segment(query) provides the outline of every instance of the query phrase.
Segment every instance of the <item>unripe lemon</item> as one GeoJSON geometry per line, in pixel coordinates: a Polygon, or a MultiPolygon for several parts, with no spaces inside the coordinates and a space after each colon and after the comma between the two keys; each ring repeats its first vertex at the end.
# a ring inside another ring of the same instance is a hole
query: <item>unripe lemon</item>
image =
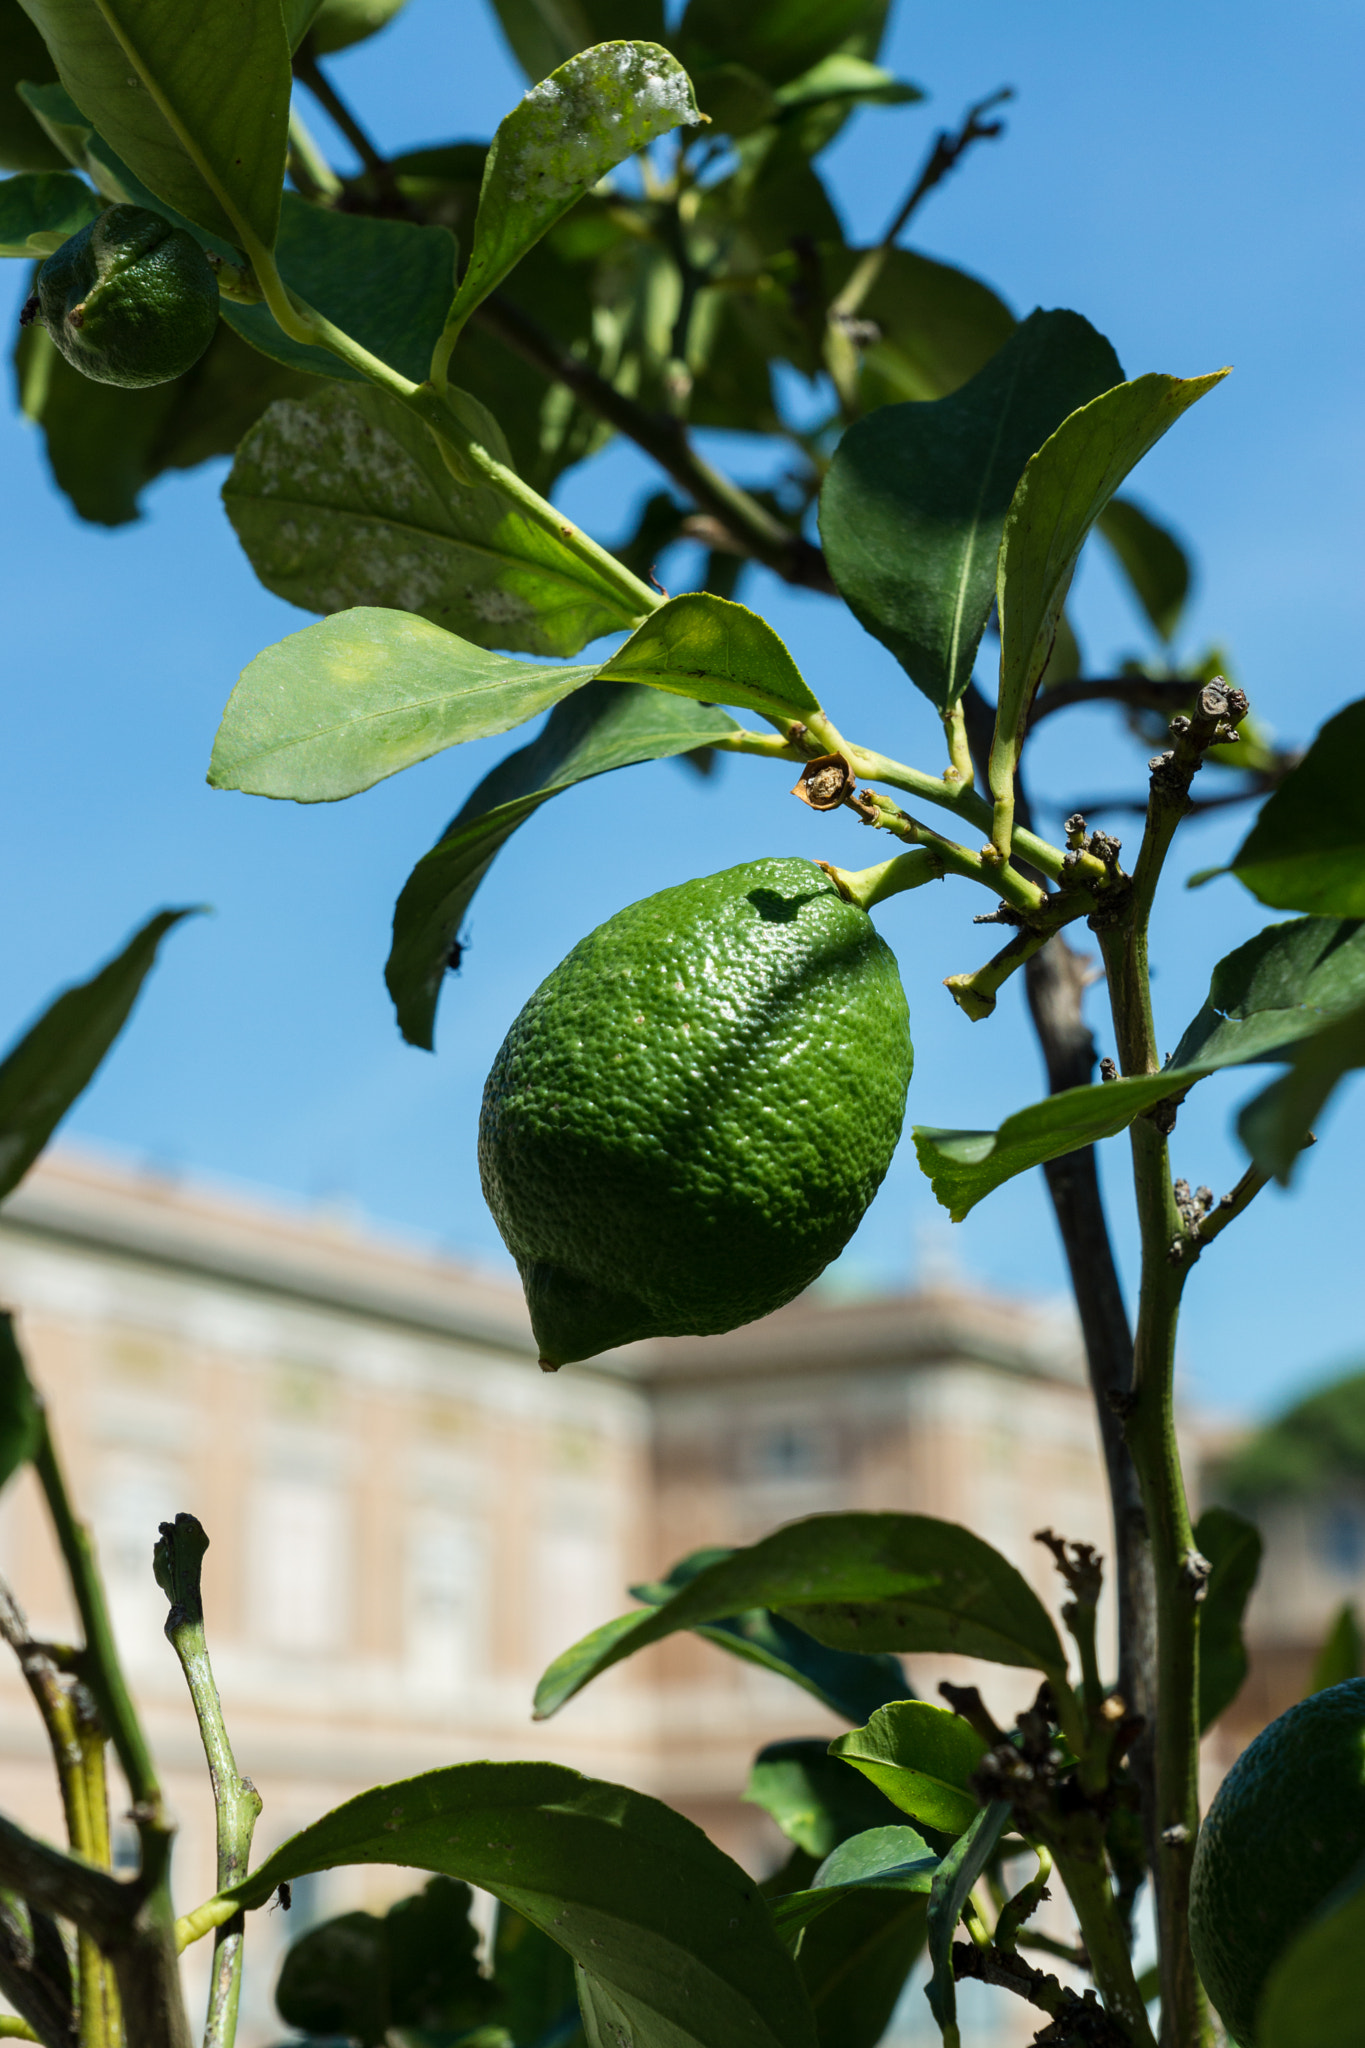
{"type": "Polygon", "coordinates": [[[543,1364],[551,1368],[645,1336],[719,1333],[764,1315],[798,1295],[847,1244],[885,1174],[899,1137],[913,1058],[907,1009],[894,958],[864,912],[843,900],[826,874],[804,859],[768,859],[669,889],[625,909],[582,941],[540,987],[513,1024],[486,1083],[478,1146],[485,1198],[520,1270],[543,1364]]]}
{"type": "Polygon", "coordinates": [[[35,294],[24,314],[39,318],[64,358],[93,381],[136,389],[169,381],[186,372],[206,350],[217,326],[219,294],[214,271],[197,240],[156,213],[121,203],[107,209],[47,258],[37,274],[35,294]]]}
{"type": "Polygon", "coordinates": [[[1309,1696],[1270,1724],[1240,1756],[1219,1788],[1198,1838],[1192,1873],[1190,1932],[1195,1961],[1212,2002],[1242,2048],[1254,2048],[1256,2006],[1273,1967],[1291,1939],[1360,1861],[1365,1849],[1365,1680],[1354,1679],[1309,1696]]]}

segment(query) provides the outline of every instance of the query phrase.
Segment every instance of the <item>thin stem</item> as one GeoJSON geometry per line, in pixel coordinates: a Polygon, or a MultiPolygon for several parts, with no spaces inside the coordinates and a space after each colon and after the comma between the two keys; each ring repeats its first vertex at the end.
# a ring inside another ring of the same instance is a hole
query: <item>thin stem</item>
{"type": "Polygon", "coordinates": [[[1186,1271],[1206,1246],[1244,1212],[1259,1192],[1274,1179],[1273,1171],[1252,1164],[1247,1168],[1232,1191],[1223,1197],[1209,1213],[1200,1219],[1186,1263],[1186,1271]]]}
{"type": "Polygon", "coordinates": [[[860,871],[847,871],[823,862],[819,864],[835,883],[841,895],[848,901],[867,911],[892,896],[942,878],[944,871],[928,848],[917,848],[889,860],[860,871]]]}
{"type": "Polygon", "coordinates": [[[620,391],[594,369],[562,349],[504,295],[495,293],[471,316],[548,377],[564,385],[586,407],[641,448],[740,544],[742,553],[762,562],[788,583],[837,595],[820,550],[786,525],[756,499],[698,455],[682,420],[650,410],[620,391]]]}
{"type": "Polygon", "coordinates": [[[344,186],[331,167],[296,107],[291,105],[289,120],[290,172],[307,197],[334,200],[342,195],[344,186]]]}
{"type": "Polygon", "coordinates": [[[1094,1979],[1106,2008],[1127,2029],[1135,2048],[1156,2048],[1145,2005],[1138,1987],[1125,1935],[1103,1857],[1102,1845],[1096,1840],[1096,1855],[1085,1855],[1055,1843],[1054,1860],[1076,1914],[1094,1979]]]}
{"type": "MultiPolygon", "coordinates": [[[[209,1768],[217,1819],[217,1890],[222,1893],[246,1874],[252,1836],[263,1803],[253,1783],[238,1772],[210,1662],[204,1624],[200,1571],[209,1540],[195,1517],[181,1513],[172,1524],[162,1524],[154,1562],[157,1579],[171,1604],[164,1630],[186,1677],[209,1768]]],[[[236,2030],[244,1944],[244,1916],[241,1912],[215,1929],[215,1944],[204,2048],[232,2048],[236,2030]]]]}
{"type": "Polygon", "coordinates": [[[897,239],[929,194],[956,166],[968,149],[979,140],[996,138],[1004,131],[1002,121],[986,122],[981,117],[1013,97],[1013,88],[1001,88],[969,108],[957,131],[940,131],[905,199],[898,208],[879,243],[864,254],[830,307],[830,320],[838,322],[854,318],[875,285],[897,239]]]}

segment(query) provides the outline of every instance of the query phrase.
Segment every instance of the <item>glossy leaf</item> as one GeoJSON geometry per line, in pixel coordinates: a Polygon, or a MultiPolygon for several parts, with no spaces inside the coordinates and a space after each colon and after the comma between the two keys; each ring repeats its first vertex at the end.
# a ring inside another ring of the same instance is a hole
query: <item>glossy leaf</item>
{"type": "Polygon", "coordinates": [[[468,264],[449,313],[448,331],[455,333],[531,247],[611,168],[678,126],[698,119],[688,75],[666,49],[654,42],[615,41],[578,53],[530,91],[500,125],[488,156],[468,264]]]}
{"type": "Polygon", "coordinates": [[[1292,1049],[1289,1072],[1250,1101],[1238,1115],[1238,1134],[1253,1160],[1287,1186],[1297,1160],[1333,1092],[1346,1075],[1365,1066],[1365,1004],[1340,1017],[1292,1049]]]}
{"type": "Polygon", "coordinates": [[[62,171],[23,174],[0,182],[0,256],[39,260],[52,252],[101,212],[101,203],[82,180],[62,171]]]}
{"type": "Polygon", "coordinates": [[[844,1841],[867,1830],[901,1824],[897,1808],[869,1781],[840,1758],[836,1745],[828,1745],[822,1737],[772,1743],[757,1753],[742,1800],[766,1811],[787,1839],[819,1863],[844,1841]]]}
{"type": "Polygon", "coordinates": [[[618,40],[664,43],[666,38],[663,0],[493,0],[494,8],[512,53],[533,84],[564,64],[570,57],[595,45],[618,40]]]}
{"type": "Polygon", "coordinates": [[[1019,745],[1032,699],[1051,650],[1053,635],[1083,543],[1126,476],[1184,412],[1229,373],[1221,371],[1188,380],[1153,373],[1106,391],[1072,413],[1030,459],[1011,501],[1000,545],[997,580],[1001,644],[997,738],[1001,744],[1019,745]]]}
{"type": "Polygon", "coordinates": [[[43,1412],[33,1389],[15,1336],[12,1314],[0,1308],[0,1487],[4,1486],[17,1470],[34,1456],[41,1445],[44,1432],[43,1412]]]}
{"type": "Polygon", "coordinates": [[[933,1881],[928,1908],[928,1939],[932,1973],[926,1992],[934,2017],[942,2031],[956,2026],[956,1996],[951,1951],[960,1916],[975,1883],[984,1871],[1010,1820],[1012,1809],[1008,1801],[995,1801],[981,1810],[972,1824],[944,1858],[933,1881]]]}
{"type": "MultiPolygon", "coordinates": [[[[895,1655],[829,1649],[790,1620],[762,1608],[755,1608],[718,1622],[696,1626],[694,1633],[737,1657],[790,1680],[840,1716],[858,1724],[888,1699],[910,1696],[902,1668],[895,1655]]],[[[708,1547],[687,1555],[662,1581],[632,1586],[633,1597],[660,1608],[702,1571],[734,1554],[730,1550],[708,1547]]],[[[623,1630],[640,1617],[627,1614],[615,1624],[623,1630]]]]}
{"type": "Polygon", "coordinates": [[[956,1837],[975,1821],[981,1805],[971,1782],[986,1746],[970,1726],[950,1711],[921,1701],[904,1701],[883,1706],[865,1726],[833,1741],[829,1752],[864,1774],[892,1803],[922,1824],[956,1837]]]}
{"type": "Polygon", "coordinates": [[[962,388],[1008,342],[1017,324],[1010,309],[989,286],[965,271],[905,249],[892,248],[858,315],[874,324],[878,336],[862,349],[858,391],[863,411],[902,401],[936,401],[962,388]]]}
{"type": "Polygon", "coordinates": [[[910,1892],[927,1897],[940,1866],[940,1858],[913,1829],[900,1825],[873,1828],[847,1839],[828,1856],[817,1871],[809,1888],[785,1894],[773,1902],[773,1917],[782,1936],[790,1942],[807,1926],[852,1892],[864,1891],[910,1892]]]}
{"type": "Polygon", "coordinates": [[[215,742],[208,777],[212,786],[304,802],[332,801],[349,796],[452,745],[509,730],[557,702],[594,675],[591,666],[541,666],[490,653],[413,615],[398,610],[359,608],[312,626],[266,649],[244,671],[228,702],[215,742]]]}
{"type": "Polygon", "coordinates": [[[0,1200],[12,1191],[27,1172],[72,1104],[90,1083],[125,1024],[166,933],[192,912],[177,908],[157,913],[136,933],[123,950],[85,983],[74,985],[56,998],[0,1063],[0,1200]]]}
{"type": "Polygon", "coordinates": [[[1365,2009],[1365,1866],[1361,1866],[1294,1938],[1276,1962],[1257,2006],[1255,2038],[1258,2048],[1355,2048],[1365,2037],[1361,2022],[1365,2009]]]}
{"type": "Polygon", "coordinates": [[[40,83],[54,80],[57,72],[41,36],[17,0],[0,0],[0,169],[16,172],[44,172],[62,169],[67,159],[18,96],[15,88],[24,80],[40,83]]]}
{"type": "Polygon", "coordinates": [[[957,1525],[915,1515],[849,1513],[820,1516],[791,1524],[747,1549],[734,1551],[698,1572],[662,1605],[628,1625],[622,1617],[566,1651],[543,1676],[535,1696],[538,1719],[553,1713],[601,1671],[676,1630],[700,1628],[759,1607],[770,1609],[833,1649],[890,1651],[945,1650],[1060,1675],[1066,1663],[1052,1620],[1020,1574],[986,1543],[957,1525]]]}
{"type": "Polygon", "coordinates": [[[1122,377],[1118,361],[1107,341],[1075,313],[1039,311],[1031,315],[966,385],[936,401],[885,407],[850,427],[836,451],[820,496],[820,527],[831,573],[861,624],[889,647],[917,685],[941,711],[955,703],[966,688],[996,591],[996,567],[1004,521],[1026,463],[1069,414],[1122,377]]]}
{"type": "Polygon", "coordinates": [[[266,1904],[280,1882],[343,1864],[396,1864],[452,1875],[490,1891],[566,1948],[608,2002],[627,2016],[634,2041],[698,2048],[811,2048],[814,2030],[804,1992],[754,1883],[690,1822],[653,1799],[546,1763],[475,1763],[447,1768],[363,1793],[292,1838],[222,1897],[250,1908],[266,1904]]]}
{"type": "Polygon", "coordinates": [[[835,51],[774,92],[774,103],[781,117],[788,118],[807,109],[827,106],[832,103],[904,105],[924,99],[923,91],[911,83],[849,51],[835,51]]]}
{"type": "Polygon", "coordinates": [[[1169,642],[1175,634],[1190,590],[1191,570],[1188,555],[1172,534],[1129,498],[1114,497],[1099,515],[1098,525],[1151,626],[1162,642],[1169,642]]]}
{"type": "Polygon", "coordinates": [[[720,64],[739,64],[778,87],[796,78],[838,50],[847,50],[867,60],[876,56],[886,12],[885,0],[799,0],[748,0],[740,7],[727,0],[689,0],[676,41],[684,63],[698,72],[720,64]]]}
{"type": "MultiPolygon", "coordinates": [[[[331,386],[273,407],[243,442],[223,491],[229,517],[256,572],[266,587],[298,606],[328,614],[377,605],[416,614],[474,644],[548,656],[576,653],[589,641],[634,623],[608,581],[490,485],[454,482],[425,426],[401,403],[374,387],[331,386]]],[[[494,423],[468,400],[463,408],[495,457],[507,456],[494,423]]]]}
{"type": "Polygon", "coordinates": [[[268,251],[275,243],[286,154],[290,92],[290,57],[279,0],[202,0],[190,9],[174,0],[24,0],[54,58],[62,84],[86,117],[151,191],[201,227],[241,245],[244,235],[268,251]]]}
{"type": "Polygon", "coordinates": [[[93,382],[59,355],[43,327],[35,323],[22,333],[15,353],[24,413],[41,427],[53,478],[82,518],[111,527],[137,519],[142,489],[165,470],[192,467],[215,455],[228,455],[273,400],[298,392],[305,380],[256,353],[221,322],[208,350],[188,372],[166,384],[134,390],[93,382]]]}
{"type": "Polygon", "coordinates": [[[1348,1600],[1341,1605],[1313,1665],[1305,1697],[1365,1674],[1365,1648],[1354,1604],[1348,1600]]]}
{"type": "Polygon", "coordinates": [[[925,1944],[927,1896],[913,1891],[857,1889],[844,1894],[834,1907],[805,1928],[796,1960],[814,2011],[820,2048],[877,2048],[891,2022],[908,1976],[925,1944]]]}
{"type": "Polygon", "coordinates": [[[384,975],[407,1042],[431,1049],[437,1007],[448,961],[476,891],[501,845],[553,795],[581,781],[623,767],[688,752],[737,728],[724,713],[651,688],[599,680],[591,682],[557,705],[538,738],[503,761],[481,781],[436,845],[416,865],[395,906],[392,947],[384,975]]]}
{"type": "Polygon", "coordinates": [[[688,697],[752,709],[777,719],[805,719],[821,710],[782,640],[765,620],[745,607],[704,592],[693,592],[671,599],[650,615],[601,671],[603,678],[643,683],[688,697]]]}
{"type": "MultiPolygon", "coordinates": [[[[417,384],[426,378],[433,346],[442,328],[454,281],[457,248],[448,229],[319,208],[287,193],[281,210],[276,260],[286,285],[370,352],[417,384]]],[[[365,375],[325,349],[297,342],[282,331],[265,304],[248,306],[223,301],[222,316],[234,330],[264,354],[290,368],[366,385],[365,375]]]]}
{"type": "MultiPolygon", "coordinates": [[[[961,1220],[984,1196],[1016,1174],[1121,1132],[1141,1113],[1222,1067],[1288,1056],[1297,1043],[1323,1037],[1326,1059],[1304,1069],[1310,1093],[1320,1078],[1329,1088],[1336,1077],[1331,1061],[1339,1048],[1350,1054],[1353,1004],[1365,997],[1365,930],[1347,920],[1306,919],[1269,927],[1216,966],[1207,999],[1183,1035],[1171,1061],[1160,1073],[1063,1091],[1010,1116],[995,1132],[953,1131],[918,1126],[913,1133],[919,1163],[954,1220],[961,1220]]],[[[1299,1111],[1297,1095],[1284,1112],[1284,1125],[1292,1134],[1299,1111]]],[[[1285,1146],[1290,1138],[1270,1134],[1264,1142],[1285,1146]]],[[[1273,1098],[1267,1129],[1276,1118],[1273,1098]]]]}
{"type": "Polygon", "coordinates": [[[1365,701],[1350,703],[1327,722],[1302,760],[1265,801],[1253,827],[1231,862],[1232,871],[1259,900],[1274,907],[1353,917],[1365,916],[1365,701]]]}
{"type": "Polygon", "coordinates": [[[962,1221],[975,1205],[1002,1183],[1033,1167],[1120,1133],[1140,1114],[1199,1076],[1177,1075],[1168,1069],[1157,1075],[1062,1091],[1009,1116],[995,1132],[914,1126],[912,1134],[920,1167],[930,1180],[936,1199],[949,1211],[953,1221],[962,1221]]]}
{"type": "Polygon", "coordinates": [[[1261,1536],[1253,1524],[1227,1507],[1214,1506],[1204,1510],[1194,1529],[1195,1548],[1213,1565],[1200,1608],[1199,1645],[1199,1709],[1201,1733],[1207,1730],[1235,1699],[1245,1679],[1249,1663],[1242,1632],[1245,1609],[1257,1577],[1262,1551],[1261,1536]]]}

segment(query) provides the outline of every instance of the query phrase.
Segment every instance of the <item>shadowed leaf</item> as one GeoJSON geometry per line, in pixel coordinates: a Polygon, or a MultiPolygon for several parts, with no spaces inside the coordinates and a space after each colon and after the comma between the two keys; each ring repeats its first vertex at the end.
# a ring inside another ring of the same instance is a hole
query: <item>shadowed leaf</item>
{"type": "Polygon", "coordinates": [[[100,200],[81,179],[64,172],[28,173],[0,181],[0,257],[43,259],[101,212],[100,200]]]}
{"type": "Polygon", "coordinates": [[[1199,1708],[1201,1733],[1206,1731],[1235,1698],[1247,1676],[1248,1660],[1242,1633],[1243,1615],[1257,1576],[1262,1550],[1261,1538],[1254,1525],[1233,1511],[1216,1505],[1205,1510],[1194,1529],[1195,1548],[1213,1565],[1200,1608],[1199,1649],[1199,1708]]]}
{"type": "Polygon", "coordinates": [[[1252,828],[1230,864],[1233,872],[1259,900],[1273,907],[1356,917],[1365,916],[1365,702],[1365,698],[1345,707],[1326,723],[1303,759],[1267,798],[1252,828]]]}

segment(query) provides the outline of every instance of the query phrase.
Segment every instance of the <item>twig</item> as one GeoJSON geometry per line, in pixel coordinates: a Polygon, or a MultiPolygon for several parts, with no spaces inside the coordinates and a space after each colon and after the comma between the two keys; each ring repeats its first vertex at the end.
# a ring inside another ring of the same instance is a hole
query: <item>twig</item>
{"type": "Polygon", "coordinates": [[[837,326],[853,319],[875,284],[897,239],[932,190],[942,182],[977,141],[998,138],[1004,129],[1004,121],[987,122],[981,117],[1013,98],[1013,87],[1001,88],[970,107],[956,131],[939,131],[911,188],[889,224],[879,244],[864,254],[828,310],[830,322],[837,326]]]}
{"type": "Polygon", "coordinates": [[[395,190],[394,172],[388,161],[377,148],[359,121],[325,76],[316,59],[305,46],[294,55],[293,72],[306,86],[350,144],[379,187],[388,194],[395,190]]]}
{"type": "Polygon", "coordinates": [[[1104,677],[1084,677],[1046,687],[1037,694],[1030,715],[1030,726],[1034,727],[1049,716],[1084,702],[1111,703],[1131,708],[1153,710],[1170,715],[1188,708],[1204,681],[1202,677],[1157,679],[1141,674],[1104,677]]]}
{"type": "Polygon", "coordinates": [[[1055,1975],[1037,1969],[1014,1951],[979,1948],[967,1942],[955,1942],[952,1949],[953,1974],[958,1980],[971,1979],[1010,1990],[1049,2016],[1056,2024],[1037,2039],[1073,2043],[1086,2048],[1132,2048],[1130,2033],[1101,2006],[1093,1990],[1080,1994],[1063,1986],[1055,1975]]]}
{"type": "Polygon", "coordinates": [[[1259,1193],[1273,1178],[1273,1171],[1252,1164],[1246,1169],[1234,1189],[1198,1219],[1196,1228],[1191,1234],[1192,1241],[1184,1262],[1187,1267],[1192,1265],[1205,1247],[1242,1214],[1259,1193]]]}
{"type": "MultiPolygon", "coordinates": [[[[196,1518],[182,1512],[173,1523],[162,1523],[154,1555],[154,1575],[171,1604],[164,1631],[180,1662],[190,1692],[210,1772],[217,1819],[217,1889],[222,1893],[246,1873],[252,1836],[263,1803],[254,1785],[237,1770],[207,1649],[201,1590],[201,1568],[209,1540],[196,1518]]],[[[235,2037],[244,1945],[244,1915],[239,1913],[217,1928],[203,2048],[232,2048],[235,2037]]]]}

